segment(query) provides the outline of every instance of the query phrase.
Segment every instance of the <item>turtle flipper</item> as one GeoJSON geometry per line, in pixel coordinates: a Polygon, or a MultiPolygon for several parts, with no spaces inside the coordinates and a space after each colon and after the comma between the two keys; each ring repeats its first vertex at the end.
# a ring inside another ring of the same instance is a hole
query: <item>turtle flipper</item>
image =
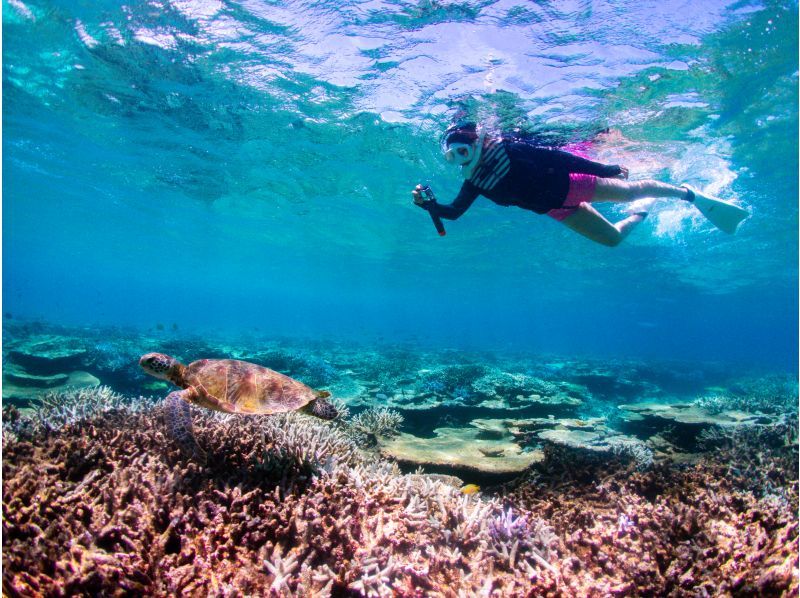
{"type": "Polygon", "coordinates": [[[194,434],[189,403],[183,397],[187,390],[171,392],[165,399],[165,417],[168,433],[178,444],[184,454],[204,462],[207,454],[198,445],[194,434]]]}

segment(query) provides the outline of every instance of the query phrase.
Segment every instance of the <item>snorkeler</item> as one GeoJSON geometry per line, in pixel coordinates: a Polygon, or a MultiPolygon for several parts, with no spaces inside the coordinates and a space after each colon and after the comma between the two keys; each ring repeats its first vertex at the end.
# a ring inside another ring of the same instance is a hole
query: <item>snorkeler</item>
{"type": "Polygon", "coordinates": [[[601,164],[558,149],[537,146],[525,140],[488,135],[472,123],[450,127],[443,136],[443,151],[447,161],[461,166],[465,180],[455,200],[449,205],[437,203],[429,187],[418,185],[412,192],[415,204],[429,212],[440,234],[445,234],[440,218],[455,220],[467,210],[480,194],[501,206],[513,205],[542,214],[546,214],[593,241],[611,247],[618,245],[633,229],[647,217],[650,205],[658,198],[672,198],[693,203],[712,223],[725,232],[734,233],[738,225],[749,213],[733,204],[706,195],[687,185],[677,186],[653,180],[628,182],[628,169],[622,166],[601,164]],[[652,199],[649,203],[619,222],[611,223],[590,204],[597,202],[629,202],[646,198],[652,199]]]}

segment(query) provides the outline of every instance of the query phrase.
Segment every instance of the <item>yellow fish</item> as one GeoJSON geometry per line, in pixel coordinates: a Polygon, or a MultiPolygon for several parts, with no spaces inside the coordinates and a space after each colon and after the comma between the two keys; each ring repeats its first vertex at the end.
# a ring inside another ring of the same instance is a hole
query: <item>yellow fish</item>
{"type": "Polygon", "coordinates": [[[473,484],[468,484],[464,486],[460,489],[462,494],[470,495],[476,493],[480,491],[480,486],[473,484]]]}

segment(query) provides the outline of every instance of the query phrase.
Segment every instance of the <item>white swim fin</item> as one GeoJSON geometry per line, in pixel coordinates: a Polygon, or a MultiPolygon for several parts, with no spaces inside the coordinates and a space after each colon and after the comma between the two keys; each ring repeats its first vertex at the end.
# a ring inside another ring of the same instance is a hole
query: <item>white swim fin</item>
{"type": "Polygon", "coordinates": [[[718,228],[723,231],[730,234],[734,234],[742,221],[750,215],[748,211],[732,203],[707,195],[688,185],[682,185],[686,188],[693,194],[693,199],[689,199],[707,219],[718,228]]]}

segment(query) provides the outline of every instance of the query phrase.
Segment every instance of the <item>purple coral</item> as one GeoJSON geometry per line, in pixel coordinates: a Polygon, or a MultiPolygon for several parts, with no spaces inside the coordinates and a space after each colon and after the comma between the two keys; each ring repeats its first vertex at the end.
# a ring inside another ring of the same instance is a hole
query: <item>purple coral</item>
{"type": "Polygon", "coordinates": [[[529,535],[529,527],[527,518],[521,514],[515,516],[513,509],[509,507],[493,517],[489,522],[489,532],[493,539],[505,541],[516,539],[529,535]]]}

